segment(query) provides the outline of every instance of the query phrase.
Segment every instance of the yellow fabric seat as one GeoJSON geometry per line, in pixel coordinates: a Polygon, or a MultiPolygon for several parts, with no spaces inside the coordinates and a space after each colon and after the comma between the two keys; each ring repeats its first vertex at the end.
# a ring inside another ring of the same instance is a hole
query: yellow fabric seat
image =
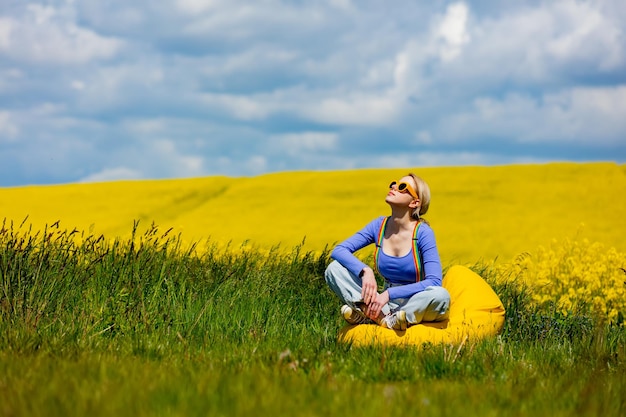
{"type": "Polygon", "coordinates": [[[477,340],[485,337],[497,335],[503,327],[505,315],[505,309],[500,299],[487,282],[481,277],[467,267],[457,265],[450,268],[443,279],[442,284],[450,293],[451,300],[448,321],[423,323],[411,326],[405,331],[387,329],[375,324],[347,325],[339,331],[339,342],[350,343],[354,346],[359,346],[375,344],[390,345],[421,345],[425,343],[462,343],[465,339],[472,340],[477,340]]]}

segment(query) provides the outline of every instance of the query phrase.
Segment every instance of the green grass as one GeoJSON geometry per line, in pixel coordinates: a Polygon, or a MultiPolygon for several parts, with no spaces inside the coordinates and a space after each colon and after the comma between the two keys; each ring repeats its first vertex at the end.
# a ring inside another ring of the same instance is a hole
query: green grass
{"type": "MultiPolygon", "coordinates": [[[[93,235],[76,244],[71,232],[52,227],[41,232],[21,231],[5,223],[0,229],[0,416],[69,415],[173,416],[324,415],[374,416],[412,412],[416,414],[486,416],[551,415],[624,415],[626,411],[626,333],[624,327],[603,325],[584,315],[568,316],[532,307],[524,289],[510,283],[494,286],[508,312],[501,336],[456,346],[448,345],[401,348],[379,347],[355,348],[337,343],[336,334],[343,324],[338,313],[339,303],[324,283],[323,272],[329,261],[328,250],[313,254],[295,247],[291,253],[276,251],[266,254],[249,247],[197,252],[180,250],[178,238],[155,228],[128,241],[108,242],[93,235]]],[[[493,284],[495,279],[490,269],[478,264],[472,268],[493,284]]]]}

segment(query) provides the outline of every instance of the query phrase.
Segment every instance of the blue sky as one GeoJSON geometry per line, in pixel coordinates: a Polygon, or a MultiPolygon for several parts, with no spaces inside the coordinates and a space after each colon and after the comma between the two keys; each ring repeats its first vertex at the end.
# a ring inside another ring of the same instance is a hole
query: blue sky
{"type": "Polygon", "coordinates": [[[325,1],[149,0],[0,0],[0,186],[216,175],[245,176],[277,171],[505,164],[556,161],[626,161],[626,3],[622,0],[574,1],[419,1],[329,0],[325,1]]]}

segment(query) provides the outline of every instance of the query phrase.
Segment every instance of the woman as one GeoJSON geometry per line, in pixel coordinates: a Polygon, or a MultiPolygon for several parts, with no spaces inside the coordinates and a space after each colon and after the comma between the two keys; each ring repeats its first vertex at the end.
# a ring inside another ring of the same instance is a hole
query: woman
{"type": "Polygon", "coordinates": [[[391,216],[375,218],[360,231],[334,248],[331,257],[335,260],[326,268],[325,278],[330,287],[345,304],[341,308],[342,315],[350,324],[377,323],[390,329],[405,330],[407,326],[426,321],[439,321],[447,319],[450,300],[449,292],[441,286],[442,269],[433,231],[428,223],[420,217],[427,212],[430,202],[430,191],[428,185],[415,174],[409,173],[398,181],[392,182],[385,200],[391,208],[391,216]],[[378,271],[385,279],[384,289],[380,294],[373,269],[354,256],[354,252],[371,244],[376,244],[374,263],[378,271]]]}

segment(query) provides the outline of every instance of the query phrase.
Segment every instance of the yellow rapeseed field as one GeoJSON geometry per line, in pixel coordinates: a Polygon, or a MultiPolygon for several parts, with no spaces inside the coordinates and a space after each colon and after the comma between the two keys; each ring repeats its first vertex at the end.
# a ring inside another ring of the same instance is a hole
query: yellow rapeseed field
{"type": "Polygon", "coordinates": [[[624,167],[610,163],[578,164],[555,164],[513,166],[359,170],[327,172],[289,172],[242,178],[214,177],[172,180],[121,181],[104,183],[0,188],[0,216],[19,225],[24,219],[36,229],[60,220],[62,228],[83,230],[108,237],[129,237],[136,219],[144,230],[153,222],[163,230],[173,227],[173,233],[180,233],[186,242],[211,241],[238,247],[244,240],[263,248],[278,246],[289,249],[305,240],[305,249],[317,250],[345,239],[374,217],[390,212],[384,201],[389,182],[410,170],[414,171],[430,184],[433,196],[428,218],[434,229],[444,263],[464,263],[495,259],[508,260],[520,253],[531,250],[550,241],[570,237],[583,238],[625,251],[626,243],[622,236],[626,227],[626,178],[624,167]]]}
{"type": "Polygon", "coordinates": [[[389,210],[384,200],[390,182],[411,171],[423,177],[431,186],[432,200],[427,218],[433,226],[444,266],[482,262],[501,263],[535,288],[534,298],[539,304],[553,299],[563,311],[571,311],[581,299],[612,320],[625,311],[624,278],[626,243],[626,168],[613,163],[552,163],[548,164],[484,167],[455,167],[353,170],[328,172],[287,172],[240,178],[216,177],[170,180],[122,181],[102,183],[0,188],[0,220],[36,230],[59,221],[62,229],[77,229],[89,234],[126,239],[130,236],[135,221],[139,221],[139,234],[155,223],[162,232],[172,227],[171,233],[180,235],[184,244],[198,243],[200,250],[208,243],[238,250],[242,247],[291,249],[301,243],[303,250],[321,250],[347,238],[376,216],[388,214],[389,210]]]}

